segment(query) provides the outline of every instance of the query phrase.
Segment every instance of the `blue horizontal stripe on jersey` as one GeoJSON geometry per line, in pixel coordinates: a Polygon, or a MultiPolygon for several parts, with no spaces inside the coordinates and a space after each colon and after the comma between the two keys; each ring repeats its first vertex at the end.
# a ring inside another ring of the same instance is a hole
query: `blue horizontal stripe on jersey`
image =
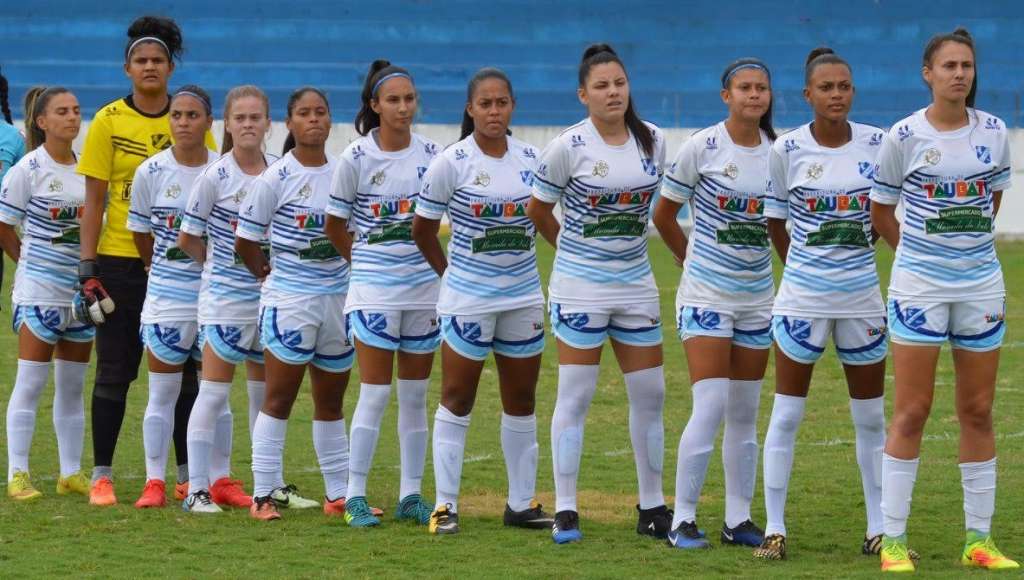
{"type": "Polygon", "coordinates": [[[772,287],[773,281],[770,275],[759,279],[741,280],[729,275],[725,275],[705,267],[697,263],[687,265],[687,273],[715,288],[731,293],[744,292],[753,294],[766,291],[772,287]]]}
{"type": "Polygon", "coordinates": [[[554,267],[559,272],[601,284],[616,284],[635,281],[645,278],[651,273],[650,264],[646,262],[621,270],[605,270],[595,269],[593,265],[574,262],[563,254],[559,253],[556,257],[554,267]]]}
{"type": "Polygon", "coordinates": [[[744,261],[724,253],[720,249],[717,244],[713,245],[706,242],[704,238],[698,238],[694,243],[694,247],[693,252],[695,256],[699,257],[721,266],[727,271],[735,271],[758,272],[770,271],[771,259],[770,255],[766,251],[760,258],[755,261],[744,261]]]}
{"type": "Polygon", "coordinates": [[[796,284],[802,287],[817,291],[845,293],[854,293],[878,286],[879,282],[877,275],[840,278],[833,276],[828,278],[820,273],[805,272],[786,266],[783,275],[783,279],[796,284]]]}
{"type": "MultiPolygon", "coordinates": [[[[558,253],[567,253],[580,258],[605,262],[630,262],[647,258],[647,241],[644,237],[641,244],[618,251],[588,242],[584,243],[561,235],[558,241],[558,253]]],[[[614,238],[605,240],[596,237],[589,239],[607,244],[618,240],[614,238]]]]}
{"type": "Polygon", "coordinates": [[[507,286],[489,285],[480,279],[463,277],[457,270],[450,269],[446,272],[445,283],[460,292],[481,298],[494,298],[523,296],[538,291],[540,284],[540,279],[538,275],[534,275],[520,282],[507,286]]]}

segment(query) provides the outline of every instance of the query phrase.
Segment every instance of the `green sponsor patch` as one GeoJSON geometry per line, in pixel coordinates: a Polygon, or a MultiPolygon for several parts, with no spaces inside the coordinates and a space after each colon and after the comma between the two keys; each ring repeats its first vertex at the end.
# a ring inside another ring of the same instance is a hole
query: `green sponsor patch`
{"type": "Polygon", "coordinates": [[[51,243],[57,245],[65,245],[72,244],[76,245],[80,243],[80,226],[72,226],[62,230],[61,235],[55,238],[51,239],[51,243]]]}
{"type": "Polygon", "coordinates": [[[405,221],[396,223],[384,225],[379,232],[372,233],[368,236],[367,243],[371,245],[395,241],[412,241],[411,221],[405,221]]]}
{"type": "MultiPolygon", "coordinates": [[[[270,246],[269,242],[260,244],[260,248],[263,253],[265,258],[269,260],[270,258],[270,246]]],[[[238,253],[234,251],[234,265],[244,265],[244,261],[238,253]]]]}
{"type": "Polygon", "coordinates": [[[176,246],[172,246],[166,250],[165,254],[165,258],[169,261],[180,261],[191,260],[190,256],[186,253],[180,248],[176,246]]]}
{"type": "Polygon", "coordinates": [[[716,240],[718,244],[744,246],[768,247],[768,237],[766,224],[748,222],[729,222],[725,227],[716,231],[716,240]]]}
{"type": "Polygon", "coordinates": [[[982,209],[977,207],[940,208],[938,218],[930,218],[925,220],[926,234],[969,233],[990,233],[992,229],[992,218],[984,216],[982,209]]]}
{"type": "Polygon", "coordinates": [[[818,231],[808,233],[806,246],[846,246],[869,247],[869,242],[861,222],[854,220],[832,220],[822,223],[818,231]]]}
{"type": "Polygon", "coordinates": [[[646,223],[639,214],[629,213],[612,213],[598,216],[598,223],[584,224],[583,233],[584,238],[605,237],[640,237],[644,235],[646,228],[646,223]]]}
{"type": "Polygon", "coordinates": [[[486,229],[483,236],[477,237],[472,240],[472,253],[480,253],[507,251],[528,251],[532,246],[532,239],[527,233],[527,227],[510,225],[490,227],[486,229]]]}
{"type": "Polygon", "coordinates": [[[309,248],[299,250],[298,255],[300,260],[326,260],[340,256],[334,247],[326,237],[319,237],[309,240],[309,248]]]}

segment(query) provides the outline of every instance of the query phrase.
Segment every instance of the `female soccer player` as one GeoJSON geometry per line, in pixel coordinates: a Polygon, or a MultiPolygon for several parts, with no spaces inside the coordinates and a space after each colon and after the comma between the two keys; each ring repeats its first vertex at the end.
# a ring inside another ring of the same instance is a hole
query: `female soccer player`
{"type": "Polygon", "coordinates": [[[186,85],[172,95],[170,105],[170,126],[175,145],[140,164],[135,173],[127,226],[133,234],[134,242],[149,274],[148,287],[141,317],[141,335],[148,354],[148,402],[143,422],[143,439],[145,450],[147,479],[142,494],[135,504],[136,508],[163,507],[166,502],[164,475],[168,449],[175,421],[174,410],[181,388],[183,367],[188,358],[199,359],[197,309],[202,266],[176,245],[189,194],[196,179],[218,156],[204,145],[204,137],[213,124],[212,110],[209,96],[198,86],[186,85]]]}
{"type": "Polygon", "coordinates": [[[437,144],[411,131],[418,104],[417,92],[409,72],[382,59],[371,64],[362,93],[362,106],[355,119],[356,130],[363,136],[350,144],[339,158],[328,207],[326,233],[343,257],[352,264],[352,278],[345,308],[359,364],[361,381],[358,403],[351,419],[351,450],[346,519],[353,528],[379,525],[366,500],[366,483],[391,389],[393,360],[397,351],[398,373],[398,430],[401,453],[401,477],[397,518],[428,524],[431,508],[420,499],[427,440],[426,394],[434,353],[440,341],[436,310],[439,278],[412,241],[411,226],[424,173],[437,152],[437,144]],[[350,221],[354,227],[354,240],[348,229],[350,221]]]}
{"type": "Polygon", "coordinates": [[[343,310],[349,281],[349,267],[324,234],[325,213],[336,161],[326,155],[324,147],[332,125],[327,97],[316,88],[304,87],[293,92],[288,101],[286,122],[289,132],[282,158],[270,165],[256,181],[240,207],[235,249],[253,276],[265,279],[261,297],[261,332],[266,370],[266,394],[253,431],[254,501],[251,508],[252,517],[262,520],[279,519],[278,507],[313,508],[320,504],[298,496],[294,487],[283,484],[282,460],[287,422],[308,365],[311,377],[314,404],[313,441],[325,483],[324,513],[339,516],[344,514],[348,474],[348,441],[341,407],[354,356],[346,335],[343,310]],[[260,245],[270,228],[271,256],[269,262],[260,245]]]}
{"type": "Polygon", "coordinates": [[[88,494],[89,480],[81,471],[85,413],[82,393],[95,328],[72,320],[71,311],[78,256],[79,218],[85,195],[85,178],[75,173],[76,157],[71,144],[80,131],[81,117],[78,101],[70,91],[61,87],[35,87],[25,97],[25,114],[29,153],[10,169],[0,187],[0,246],[18,265],[13,291],[14,327],[19,336],[17,373],[6,416],[8,459],[8,495],[15,500],[31,500],[43,495],[31,485],[28,461],[39,399],[48,379],[50,361],[54,359],[54,384],[53,421],[57,437],[60,471],[56,488],[57,494],[88,494]],[[23,240],[19,239],[14,227],[22,225],[23,240]]]}
{"type": "Polygon", "coordinates": [[[442,281],[437,310],[441,316],[442,350],[442,394],[435,418],[433,443],[436,507],[430,517],[429,531],[434,534],[458,533],[458,498],[467,432],[484,362],[490,350],[494,352],[502,403],[501,440],[507,470],[509,490],[503,519],[506,526],[547,529],[553,521],[535,500],[537,454],[535,392],[544,345],[543,303],[534,245],[535,230],[525,213],[537,154],[532,147],[507,135],[515,103],[512,85],[503,71],[484,67],[470,79],[460,141],[445,149],[428,168],[413,220],[413,239],[442,281]],[[447,212],[453,226],[447,259],[437,238],[441,217],[447,212]]]}
{"type": "Polygon", "coordinates": [[[786,558],[786,530],[783,517],[798,427],[803,417],[813,371],[831,336],[846,376],[850,397],[850,410],[856,433],[856,456],[860,470],[868,525],[862,548],[863,554],[877,554],[881,546],[880,482],[876,472],[884,443],[884,381],[887,347],[885,318],[875,263],[869,199],[876,159],[883,133],[880,129],[847,120],[855,92],[849,64],[827,47],[812,50],[806,59],[804,96],[814,112],[814,121],[782,136],[772,147],[770,162],[773,196],[768,198],[765,210],[772,242],[785,267],[772,312],[776,368],[776,395],[764,447],[764,486],[767,517],[766,538],[754,552],[755,557],[772,560],[786,558]],[[792,235],[786,231],[786,220],[792,222],[792,235]]]}
{"type": "Polygon", "coordinates": [[[665,539],[672,519],[662,494],[664,376],[658,291],[647,255],[647,226],[650,204],[663,175],[664,139],[660,129],[641,120],[635,111],[625,67],[610,45],[598,44],[586,48],[579,69],[578,97],[588,112],[588,118],[563,132],[547,146],[538,163],[528,215],[546,240],[557,248],[549,292],[551,324],[558,342],[559,364],[558,392],[551,433],[557,511],[552,536],[556,543],[581,541],[576,500],[576,487],[586,415],[596,389],[602,346],[609,336],[624,377],[630,406],[629,422],[639,485],[638,533],[665,539]],[[560,227],[552,211],[556,203],[562,203],[565,227],[560,227]]]}
{"type": "Polygon", "coordinates": [[[757,458],[756,418],[770,344],[769,327],[773,288],[769,242],[763,207],[769,192],[768,157],[775,134],[771,124],[771,79],[767,67],[757,59],[746,58],[730,63],[721,76],[721,97],[728,109],[728,119],[694,134],[680,149],[665,182],[654,222],[676,259],[685,266],[676,301],[678,330],[687,358],[693,393],[692,414],[679,440],[674,519],[667,543],[676,548],[706,548],[711,545],[696,525],[696,509],[720,423],[726,424],[722,450],[726,489],[726,512],[720,537],[723,544],[756,546],[762,542],[764,532],[749,519],[756,476],[757,458]],[[680,206],[692,202],[695,222],[691,244],[675,219],[680,206]]]}
{"type": "MultiPolygon", "coordinates": [[[[143,15],[128,28],[128,42],[125,49],[125,73],[133,83],[132,94],[101,107],[91,123],[77,170],[86,177],[86,201],[81,221],[81,261],[79,270],[80,294],[83,302],[82,317],[98,325],[96,339],[97,367],[91,407],[94,462],[90,503],[94,505],[115,505],[112,465],[114,452],[123,419],[128,388],[137,375],[143,349],[139,333],[141,311],[146,293],[146,271],[126,224],[135,170],[146,158],[170,147],[168,81],[182,52],[182,34],[174,20],[143,15]]],[[[178,474],[175,498],[183,499],[187,489],[187,458],[186,435],[188,414],[198,389],[194,363],[185,364],[180,396],[175,409],[174,437],[178,474]]],[[[216,148],[211,134],[207,135],[206,146],[216,148]]]]}
{"type": "Polygon", "coordinates": [[[242,490],[241,481],[230,479],[233,417],[229,404],[229,393],[236,365],[245,363],[248,381],[250,435],[262,402],[265,388],[262,347],[259,342],[258,313],[261,282],[248,271],[234,250],[239,205],[252,189],[254,180],[277,158],[263,153],[264,139],[271,125],[268,99],[263,91],[251,84],[229,90],[225,100],[222,156],[197,178],[189,194],[178,240],[179,247],[203,266],[198,313],[203,364],[199,395],[190,415],[188,433],[190,493],[183,503],[183,510],[198,513],[219,513],[220,506],[249,507],[253,499],[242,490]]]}
{"type": "Polygon", "coordinates": [[[935,371],[942,343],[951,342],[956,378],[956,407],[961,431],[959,456],[967,537],[960,561],[965,565],[994,569],[1019,568],[1018,563],[1002,555],[989,535],[995,502],[996,466],[992,411],[1000,348],[1005,332],[1005,286],[993,239],[993,223],[1004,190],[1009,187],[1011,175],[1007,128],[1001,119],[974,108],[977,83],[975,43],[965,29],[934,36],[924,49],[922,75],[932,92],[932,104],[895,124],[883,140],[878,156],[878,169],[871,195],[871,217],[875,228],[896,252],[888,295],[888,318],[892,337],[896,395],[882,466],[882,507],[884,535],[880,563],[883,571],[913,571],[914,565],[907,550],[906,531],[923,430],[930,411],[935,383],[935,371]],[[901,222],[895,219],[895,206],[901,200],[906,214],[901,222]]]}

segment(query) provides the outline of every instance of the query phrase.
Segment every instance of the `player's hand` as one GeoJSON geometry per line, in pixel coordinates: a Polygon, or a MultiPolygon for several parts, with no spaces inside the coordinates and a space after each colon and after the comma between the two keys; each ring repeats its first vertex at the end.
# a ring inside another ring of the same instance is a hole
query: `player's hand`
{"type": "Polygon", "coordinates": [[[73,298],[72,313],[75,320],[79,322],[91,325],[98,325],[104,323],[107,315],[113,313],[115,309],[115,305],[99,279],[99,269],[95,260],[81,260],[79,266],[79,281],[75,288],[76,292],[73,298]]]}

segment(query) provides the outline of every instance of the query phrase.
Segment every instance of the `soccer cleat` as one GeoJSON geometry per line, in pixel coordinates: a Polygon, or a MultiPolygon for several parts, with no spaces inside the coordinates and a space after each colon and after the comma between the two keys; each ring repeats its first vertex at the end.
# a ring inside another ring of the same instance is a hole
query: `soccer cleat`
{"type": "Polygon", "coordinates": [[[90,484],[89,479],[84,473],[80,472],[66,477],[59,477],[56,486],[56,491],[58,495],[78,494],[86,496],[89,495],[90,484]]]}
{"type": "Polygon", "coordinates": [[[263,521],[268,521],[281,519],[281,515],[278,511],[276,502],[271,495],[260,497],[254,497],[253,502],[250,507],[250,514],[252,518],[263,521]]]}
{"type": "Polygon", "coordinates": [[[411,520],[420,525],[425,525],[429,524],[431,514],[431,510],[430,506],[423,502],[420,494],[410,494],[401,500],[396,509],[395,518],[398,520],[411,520]]]}
{"type": "Polygon", "coordinates": [[[96,506],[111,506],[116,504],[117,500],[114,491],[114,485],[111,479],[104,476],[92,483],[90,494],[90,504],[96,506]]]}
{"type": "Polygon", "coordinates": [[[556,513],[552,527],[552,539],[557,544],[562,544],[580,542],[583,536],[579,528],[579,519],[577,511],[568,510],[564,510],[556,513]]]}
{"type": "Polygon", "coordinates": [[[33,487],[28,473],[23,471],[16,471],[8,484],[8,496],[13,499],[19,501],[25,501],[37,499],[42,496],[41,492],[33,487]]]}
{"type": "Polygon", "coordinates": [[[913,561],[910,557],[907,545],[906,534],[896,538],[892,538],[888,536],[883,536],[880,552],[881,571],[892,573],[911,573],[915,571],[915,565],[913,561]]]}
{"type": "Polygon", "coordinates": [[[190,484],[188,480],[184,482],[178,482],[175,484],[174,495],[175,500],[179,501],[183,501],[189,494],[190,488],[190,484]]]}
{"type": "Polygon", "coordinates": [[[275,489],[271,492],[271,497],[279,508],[294,509],[310,509],[320,507],[319,502],[301,497],[298,493],[297,487],[290,484],[284,487],[275,489]]]}
{"type": "Polygon", "coordinates": [[[767,560],[784,560],[786,557],[786,537],[780,534],[771,534],[766,536],[760,545],[753,550],[753,556],[758,559],[767,560]]]}
{"type": "Polygon", "coordinates": [[[637,527],[637,533],[641,535],[648,535],[660,539],[667,539],[668,534],[671,530],[671,525],[673,517],[673,511],[668,508],[664,505],[642,510],[637,504],[636,508],[639,513],[637,527]]]}
{"type": "Polygon", "coordinates": [[[213,502],[220,506],[227,506],[243,508],[247,508],[251,506],[252,502],[252,497],[245,492],[243,488],[243,481],[225,477],[219,479],[213,483],[209,490],[209,494],[213,502]]]}
{"type": "MultiPolygon", "coordinates": [[[[879,555],[883,544],[883,534],[879,534],[870,537],[866,536],[862,544],[862,555],[879,555]]],[[[909,558],[916,564],[920,561],[920,556],[915,550],[907,548],[909,558]]]]}
{"type": "Polygon", "coordinates": [[[1015,569],[1021,567],[1017,562],[1004,556],[995,545],[990,534],[983,534],[974,530],[968,530],[967,538],[960,562],[965,566],[978,567],[994,570],[1015,569]]]}
{"type": "Polygon", "coordinates": [[[164,481],[156,479],[148,479],[145,485],[142,493],[134,505],[139,509],[161,507],[166,506],[166,487],[164,481]]]}
{"type": "Polygon", "coordinates": [[[346,513],[346,497],[341,497],[335,500],[330,500],[326,495],[324,499],[323,510],[324,514],[329,517],[345,517],[346,513]]]}
{"type": "Polygon", "coordinates": [[[712,547],[709,541],[705,537],[704,533],[699,530],[695,522],[689,522],[683,521],[673,530],[668,533],[666,541],[670,547],[682,549],[709,549],[712,547]]]}
{"type": "Polygon", "coordinates": [[[211,495],[207,490],[198,490],[188,495],[182,502],[182,509],[187,512],[192,513],[200,513],[207,514],[222,513],[223,510],[212,500],[211,495]]]}
{"type": "Polygon", "coordinates": [[[344,517],[349,526],[354,527],[374,527],[380,525],[381,520],[373,515],[365,497],[361,496],[349,498],[345,510],[344,517]]]}
{"type": "Polygon", "coordinates": [[[446,506],[437,509],[431,514],[428,529],[429,533],[439,535],[447,535],[456,534],[460,532],[457,513],[451,511],[451,504],[446,504],[446,506]]]}
{"type": "Polygon", "coordinates": [[[530,529],[549,529],[554,523],[554,519],[542,509],[542,505],[535,500],[531,500],[529,508],[521,511],[512,511],[510,507],[506,503],[503,519],[504,525],[508,527],[518,527],[530,529]]]}
{"type": "Polygon", "coordinates": [[[724,522],[720,537],[722,545],[733,545],[740,546],[759,547],[764,540],[764,531],[749,519],[730,529],[724,522]]]}

